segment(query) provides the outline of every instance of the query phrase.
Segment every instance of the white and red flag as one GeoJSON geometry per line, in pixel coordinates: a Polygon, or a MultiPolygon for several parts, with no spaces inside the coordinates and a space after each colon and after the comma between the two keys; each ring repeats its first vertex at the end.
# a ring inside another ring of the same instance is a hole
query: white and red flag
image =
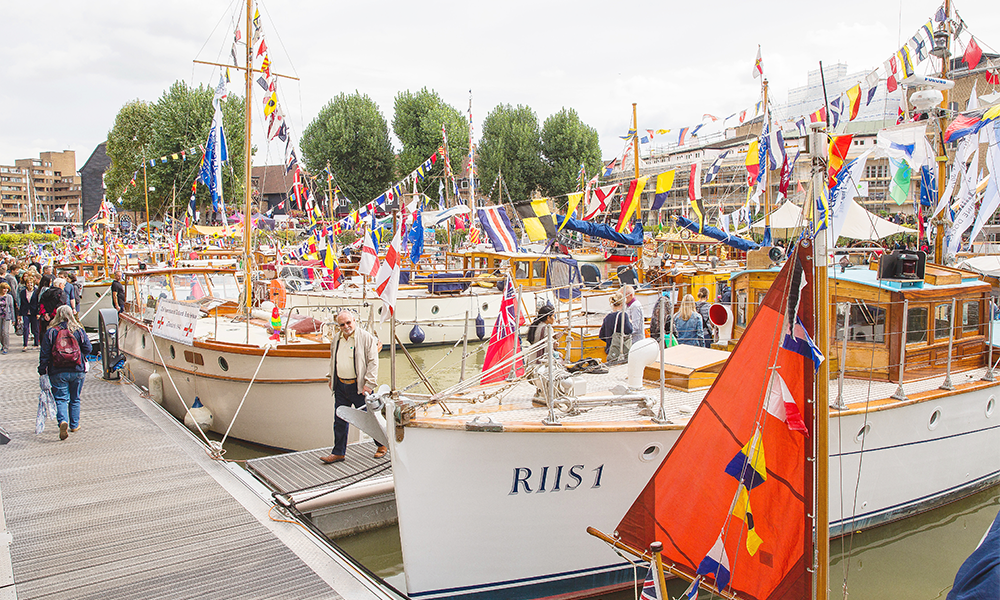
{"type": "Polygon", "coordinates": [[[359,272],[366,277],[373,278],[377,276],[379,265],[377,250],[374,240],[374,232],[369,230],[365,232],[359,265],[359,272]]]}
{"type": "Polygon", "coordinates": [[[393,313],[397,294],[400,275],[401,247],[401,236],[402,218],[397,224],[394,236],[386,254],[385,260],[381,265],[376,275],[376,292],[382,300],[384,307],[388,309],[382,311],[381,319],[382,323],[393,313]]]}
{"type": "Polygon", "coordinates": [[[520,319],[515,319],[516,306],[517,302],[512,279],[508,276],[505,283],[504,295],[496,321],[493,328],[483,365],[483,375],[481,379],[481,384],[495,383],[504,381],[512,368],[516,369],[515,374],[521,377],[524,373],[524,365],[522,357],[518,357],[511,366],[490,371],[496,365],[511,358],[514,354],[520,351],[520,340],[518,334],[518,328],[524,321],[523,314],[519,314],[520,319]]]}
{"type": "Polygon", "coordinates": [[[761,52],[760,46],[758,46],[758,50],[755,61],[753,71],[753,78],[757,78],[763,75],[762,63],[761,52]]]}

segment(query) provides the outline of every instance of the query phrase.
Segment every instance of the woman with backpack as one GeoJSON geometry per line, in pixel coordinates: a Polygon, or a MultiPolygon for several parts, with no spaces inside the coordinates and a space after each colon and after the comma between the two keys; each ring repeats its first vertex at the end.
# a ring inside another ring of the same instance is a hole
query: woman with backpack
{"type": "Polygon", "coordinates": [[[92,346],[84,330],[68,305],[62,305],[57,308],[48,328],[42,338],[38,371],[41,376],[48,375],[57,409],[57,417],[59,424],[59,440],[65,440],[69,433],[80,429],[80,395],[86,374],[85,357],[92,352],[92,346]]]}

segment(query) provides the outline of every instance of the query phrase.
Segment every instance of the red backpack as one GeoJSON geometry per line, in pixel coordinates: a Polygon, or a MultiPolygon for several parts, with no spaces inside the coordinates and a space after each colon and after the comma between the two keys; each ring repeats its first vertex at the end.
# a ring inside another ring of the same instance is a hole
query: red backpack
{"type": "Polygon", "coordinates": [[[56,368],[69,369],[77,367],[81,364],[81,353],[79,344],[73,332],[67,328],[60,327],[56,336],[52,351],[52,365],[56,368]]]}

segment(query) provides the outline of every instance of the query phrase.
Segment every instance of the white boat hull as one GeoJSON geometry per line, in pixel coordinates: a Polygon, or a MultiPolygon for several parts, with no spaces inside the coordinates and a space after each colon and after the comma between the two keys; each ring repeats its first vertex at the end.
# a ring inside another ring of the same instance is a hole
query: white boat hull
{"type": "Polygon", "coordinates": [[[110,291],[111,282],[88,282],[84,284],[78,314],[82,325],[88,329],[97,329],[99,326],[99,311],[103,309],[113,309],[114,307],[110,291]]]}
{"type": "Polygon", "coordinates": [[[632,568],[613,552],[586,532],[587,525],[612,532],[679,434],[679,430],[590,433],[492,433],[406,427],[403,442],[390,439],[399,526],[408,594],[413,598],[533,598],[553,596],[582,588],[616,589],[632,580],[632,568]],[[643,450],[652,446],[659,447],[655,460],[643,460],[643,450]],[[442,569],[442,565],[463,565],[459,568],[442,569]],[[545,490],[540,489],[544,472],[545,490]]]}
{"type": "MultiPolygon", "coordinates": [[[[403,442],[391,441],[400,534],[408,591],[412,598],[491,598],[584,597],[610,585],[632,582],[632,567],[585,531],[589,525],[611,534],[680,434],[676,431],[614,429],[614,422],[604,432],[478,432],[423,426],[405,426],[403,442]],[[584,465],[581,485],[571,491],[537,493],[540,470],[549,467],[549,478],[558,466],[584,465]],[[517,468],[531,468],[532,493],[512,492],[514,473],[517,468]],[[655,443],[662,448],[653,462],[639,458],[644,448],[655,443]],[[441,505],[448,507],[443,519],[428,519],[428,512],[441,505]],[[594,468],[603,465],[602,487],[593,489],[594,468]],[[463,564],[462,569],[441,569],[441,565],[463,564]],[[498,557],[494,560],[467,560],[471,557],[498,557]]],[[[873,409],[830,413],[830,518],[833,537],[892,521],[933,508],[1000,482],[1000,415],[995,397],[1000,386],[973,383],[950,393],[927,392],[914,400],[873,409]]]]}
{"type": "MultiPolygon", "coordinates": [[[[329,370],[329,352],[315,352],[315,356],[283,356],[277,353],[270,354],[261,362],[263,349],[243,345],[238,352],[217,349],[210,344],[186,345],[155,337],[157,351],[153,345],[153,336],[143,327],[123,319],[120,347],[127,356],[126,376],[143,387],[148,387],[149,376],[155,372],[162,376],[163,406],[176,417],[182,420],[197,396],[214,417],[211,431],[235,438],[281,449],[308,450],[331,446],[333,442],[334,402],[325,377],[329,370]],[[249,385],[259,364],[260,369],[252,386],[249,385]],[[228,368],[223,370],[223,360],[228,368]]],[[[357,428],[351,428],[352,433],[357,440],[357,428]]]]}

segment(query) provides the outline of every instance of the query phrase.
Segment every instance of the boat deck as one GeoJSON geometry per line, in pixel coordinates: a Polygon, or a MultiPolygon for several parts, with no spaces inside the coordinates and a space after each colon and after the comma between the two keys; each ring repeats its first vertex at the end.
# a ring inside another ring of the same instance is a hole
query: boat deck
{"type": "Polygon", "coordinates": [[[0,547],[0,556],[9,550],[14,582],[0,590],[3,597],[32,598],[249,598],[385,598],[391,596],[363,578],[352,564],[297,525],[268,520],[269,507],[253,486],[261,487],[243,469],[211,460],[185,429],[154,403],[139,397],[127,384],[101,380],[99,365],[91,369],[83,389],[81,429],[62,442],[51,419],[42,434],[34,434],[38,398],[37,351],[22,353],[19,341],[13,341],[0,375],[5,391],[0,400],[0,415],[12,441],[0,447],[0,484],[6,527],[12,541],[0,547]]]}

